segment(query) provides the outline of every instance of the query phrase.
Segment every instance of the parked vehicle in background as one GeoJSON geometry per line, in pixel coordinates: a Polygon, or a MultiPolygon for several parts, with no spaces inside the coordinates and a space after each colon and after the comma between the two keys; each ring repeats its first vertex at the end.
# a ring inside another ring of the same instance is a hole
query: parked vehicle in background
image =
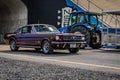
{"type": "Polygon", "coordinates": [[[67,49],[72,53],[76,53],[80,50],[78,49],[84,47],[84,46],[86,42],[85,41],[85,36],[81,34],[65,33],[60,33],[53,25],[45,24],[29,24],[31,25],[27,25],[20,28],[13,33],[6,34],[4,35],[4,39],[6,42],[6,43],[10,44],[10,47],[11,51],[16,51],[20,48],[19,47],[31,48],[35,48],[35,50],[39,50],[42,49],[43,53],[52,53],[54,49],[67,49]]]}
{"type": "Polygon", "coordinates": [[[104,15],[108,14],[106,15],[112,15],[111,21],[112,19],[111,23],[114,25],[111,27],[104,27],[103,25],[102,32],[102,41],[101,42],[103,46],[108,47],[106,46],[116,47],[118,49],[119,48],[120,50],[120,19],[119,21],[120,15],[120,10],[111,10],[107,11],[104,11],[103,14],[104,15]]]}
{"type": "MultiPolygon", "coordinates": [[[[101,32],[102,24],[101,26],[98,20],[98,16],[100,15],[99,13],[91,12],[82,11],[80,12],[72,12],[70,15],[70,17],[68,25],[66,28],[63,28],[63,31],[61,27],[61,31],[69,32],[70,33],[81,34],[85,35],[86,45],[88,45],[94,49],[97,49],[101,47],[101,32]]],[[[85,47],[86,46],[82,47],[85,48],[85,47]]]]}

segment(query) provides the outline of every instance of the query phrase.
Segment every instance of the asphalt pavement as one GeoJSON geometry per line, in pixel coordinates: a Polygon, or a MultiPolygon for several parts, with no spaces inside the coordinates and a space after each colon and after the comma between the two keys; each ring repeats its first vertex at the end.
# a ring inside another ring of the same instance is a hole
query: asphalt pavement
{"type": "Polygon", "coordinates": [[[10,51],[9,46],[7,45],[0,45],[0,57],[2,57],[15,60],[27,61],[32,62],[36,62],[40,63],[40,62],[49,64],[53,64],[63,66],[75,68],[77,68],[89,70],[96,71],[107,72],[111,73],[120,74],[120,50],[113,49],[109,48],[108,50],[108,48],[96,49],[94,50],[90,48],[87,48],[83,50],[81,50],[76,54],[72,54],[68,52],[70,51],[66,50],[55,50],[54,53],[50,54],[46,54],[48,55],[42,53],[42,51],[37,51],[37,53],[34,49],[26,48],[20,48],[20,50],[16,52],[14,52],[10,51]]]}

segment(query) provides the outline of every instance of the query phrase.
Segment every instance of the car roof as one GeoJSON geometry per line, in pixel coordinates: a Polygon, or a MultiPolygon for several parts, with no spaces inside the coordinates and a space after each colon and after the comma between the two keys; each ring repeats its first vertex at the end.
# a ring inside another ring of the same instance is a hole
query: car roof
{"type": "Polygon", "coordinates": [[[51,25],[49,24],[28,24],[24,26],[30,26],[41,25],[51,25]]]}

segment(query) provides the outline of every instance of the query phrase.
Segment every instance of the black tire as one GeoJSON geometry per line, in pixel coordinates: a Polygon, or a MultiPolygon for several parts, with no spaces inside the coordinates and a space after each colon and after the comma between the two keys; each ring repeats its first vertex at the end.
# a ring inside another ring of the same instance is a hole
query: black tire
{"type": "Polygon", "coordinates": [[[120,49],[120,46],[117,46],[116,49],[120,49]]]}
{"type": "Polygon", "coordinates": [[[92,47],[94,49],[98,49],[102,47],[101,42],[101,33],[99,31],[97,34],[96,32],[96,37],[95,38],[91,38],[90,47],[92,47]]]}
{"type": "Polygon", "coordinates": [[[11,51],[18,51],[19,47],[16,46],[16,44],[15,40],[11,40],[10,43],[10,47],[11,51]]]}
{"type": "Polygon", "coordinates": [[[80,26],[73,28],[74,29],[70,32],[77,34],[81,34],[85,35],[85,39],[86,43],[85,46],[84,46],[79,49],[84,49],[86,45],[90,43],[90,33],[87,28],[86,28],[82,26],[80,26]]]}
{"type": "Polygon", "coordinates": [[[77,48],[70,48],[69,51],[71,53],[76,53],[80,50],[77,48]]]}
{"type": "Polygon", "coordinates": [[[50,44],[49,41],[46,40],[42,42],[42,50],[44,54],[53,53],[53,49],[50,44]]]}

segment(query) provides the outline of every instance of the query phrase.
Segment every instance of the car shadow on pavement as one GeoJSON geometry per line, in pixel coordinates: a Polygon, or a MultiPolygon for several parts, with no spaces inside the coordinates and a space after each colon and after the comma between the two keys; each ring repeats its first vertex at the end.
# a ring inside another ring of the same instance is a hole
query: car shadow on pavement
{"type": "Polygon", "coordinates": [[[107,48],[102,48],[96,51],[97,52],[103,53],[114,54],[120,54],[120,49],[113,49],[109,48],[111,49],[107,48]]]}
{"type": "Polygon", "coordinates": [[[79,55],[81,54],[75,53],[69,53],[66,49],[65,53],[64,51],[60,52],[62,51],[54,51],[53,53],[49,54],[45,54],[41,51],[29,50],[20,50],[16,51],[6,50],[0,50],[0,53],[11,54],[17,54],[24,55],[37,56],[49,57],[53,57],[66,56],[79,55]]]}

